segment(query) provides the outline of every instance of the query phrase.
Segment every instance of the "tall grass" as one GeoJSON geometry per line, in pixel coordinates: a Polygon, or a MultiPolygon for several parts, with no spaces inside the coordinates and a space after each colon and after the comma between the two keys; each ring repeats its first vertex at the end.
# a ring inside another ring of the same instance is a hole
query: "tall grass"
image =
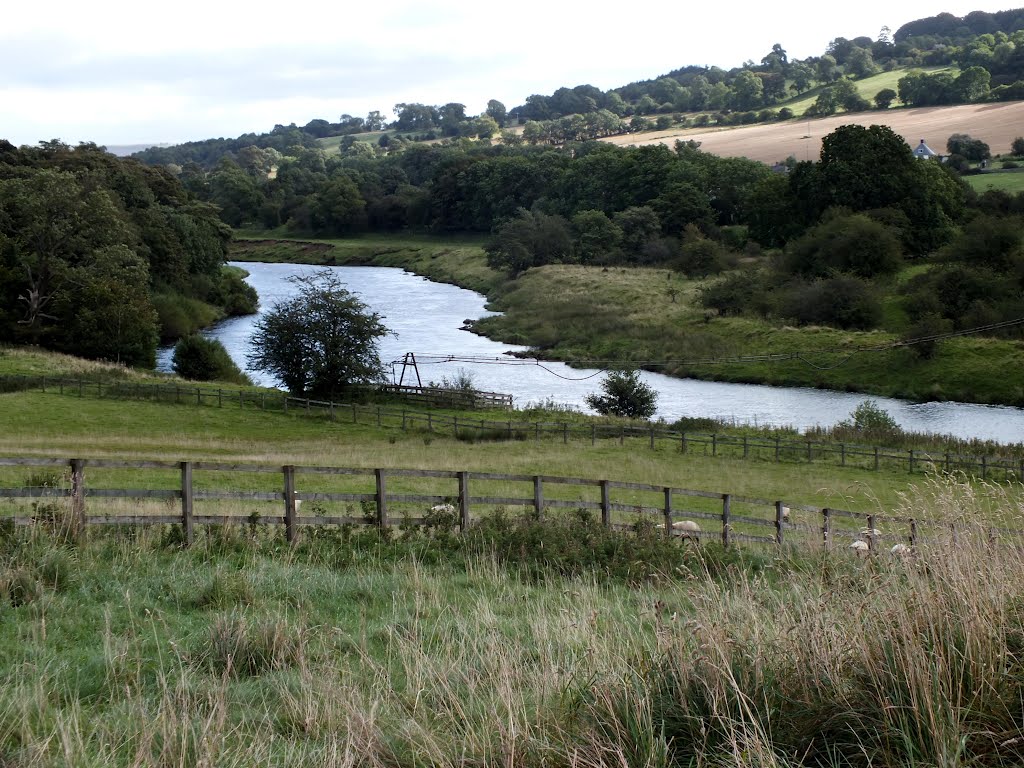
{"type": "MultiPolygon", "coordinates": [[[[24,577],[32,599],[7,598],[0,606],[0,761],[16,766],[125,766],[242,765],[319,766],[1000,766],[1024,761],[1024,558],[1016,547],[990,548],[985,531],[959,527],[956,541],[933,540],[905,560],[881,556],[859,560],[844,551],[808,556],[779,550],[757,555],[689,545],[684,554],[635,545],[627,556],[661,563],[646,574],[605,567],[596,555],[616,542],[600,539],[573,550],[562,538],[589,535],[584,519],[570,515],[542,531],[538,520],[509,521],[476,536],[379,537],[375,532],[311,531],[300,546],[288,548],[277,533],[240,527],[202,531],[193,549],[181,550],[158,530],[148,533],[93,532],[77,545],[55,543],[44,530],[6,531],[0,539],[0,575],[5,584],[24,577]]],[[[972,517],[993,505],[1009,516],[1022,513],[1000,487],[977,488],[940,478],[904,497],[902,513],[920,518],[949,513],[972,517]]]]}

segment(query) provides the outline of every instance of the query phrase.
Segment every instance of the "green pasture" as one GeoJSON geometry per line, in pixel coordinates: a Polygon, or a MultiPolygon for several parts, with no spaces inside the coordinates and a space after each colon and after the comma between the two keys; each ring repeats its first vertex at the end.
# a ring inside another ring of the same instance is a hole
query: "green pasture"
{"type": "MultiPolygon", "coordinates": [[[[898,92],[898,81],[912,71],[921,71],[931,74],[947,71],[955,75],[959,71],[954,67],[940,66],[909,69],[896,69],[853,81],[862,97],[874,105],[874,97],[880,91],[887,88],[898,92]]],[[[787,107],[793,111],[795,117],[800,117],[814,104],[820,92],[825,86],[818,86],[787,101],[781,102],[777,106],[778,108],[787,107]]]]}
{"type": "Polygon", "coordinates": [[[1014,194],[1024,192],[1024,169],[1015,170],[989,170],[976,174],[966,175],[962,177],[979,194],[991,189],[1014,194]]]}

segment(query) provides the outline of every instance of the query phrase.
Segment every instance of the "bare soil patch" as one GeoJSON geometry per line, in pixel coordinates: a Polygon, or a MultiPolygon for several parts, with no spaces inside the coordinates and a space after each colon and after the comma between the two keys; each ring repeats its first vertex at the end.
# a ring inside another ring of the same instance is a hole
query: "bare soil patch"
{"type": "Polygon", "coordinates": [[[745,157],[767,163],[782,161],[792,154],[797,160],[817,160],[820,154],[822,138],[840,126],[850,124],[866,125],[886,124],[906,139],[913,148],[923,138],[934,151],[944,154],[948,137],[955,133],[966,133],[989,144],[993,154],[1008,153],[1013,139],[1024,134],[1024,101],[993,104],[976,104],[945,107],[898,109],[839,115],[826,118],[789,120],[785,122],[728,128],[694,129],[677,130],[611,137],[604,140],[622,146],[663,143],[672,146],[676,140],[694,140],[700,142],[703,151],[726,157],[745,157]]]}

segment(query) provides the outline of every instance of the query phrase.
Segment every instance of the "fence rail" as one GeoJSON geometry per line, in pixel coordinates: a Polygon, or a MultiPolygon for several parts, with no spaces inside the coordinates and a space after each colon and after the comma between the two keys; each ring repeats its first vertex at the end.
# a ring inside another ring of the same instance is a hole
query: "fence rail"
{"type": "MultiPolygon", "coordinates": [[[[977,455],[832,442],[744,436],[671,430],[654,424],[643,425],[527,421],[465,417],[370,404],[332,402],[292,396],[282,392],[135,382],[105,382],[44,376],[0,375],[0,391],[34,389],[68,395],[167,401],[205,406],[245,408],[307,414],[383,428],[451,435],[459,439],[560,440],[565,444],[576,442],[618,441],[619,445],[634,447],[645,442],[651,449],[666,448],[683,453],[696,453],[713,457],[729,457],[780,462],[820,462],[872,470],[897,469],[912,473],[929,471],[960,472],[987,480],[1024,480],[1024,457],[977,455]]],[[[478,392],[483,398],[503,398],[511,396],[478,392]]]]}
{"type": "MultiPolygon", "coordinates": [[[[102,459],[33,457],[0,457],[0,477],[6,485],[0,489],[0,520],[19,525],[44,524],[54,516],[54,508],[37,501],[28,509],[14,504],[14,499],[66,499],[69,528],[77,534],[90,525],[180,525],[185,546],[194,542],[196,526],[225,524],[284,526],[286,540],[294,542],[303,526],[371,525],[381,528],[439,523],[438,515],[448,515],[447,524],[464,530],[498,506],[523,508],[540,517],[552,509],[567,508],[599,512],[602,525],[615,530],[635,530],[638,524],[657,524],[667,536],[680,535],[696,540],[717,539],[726,547],[736,543],[773,544],[795,541],[826,548],[860,539],[872,550],[897,541],[914,546],[925,541],[957,536],[957,527],[947,523],[808,505],[779,499],[769,500],[722,492],[601,479],[444,470],[243,464],[195,461],[131,461],[102,459]],[[58,480],[51,475],[47,485],[12,485],[19,467],[62,470],[58,480]],[[86,482],[87,474],[107,472],[125,482],[130,475],[133,487],[107,488],[86,482]],[[264,481],[265,489],[253,489],[239,477],[259,478],[277,474],[276,490],[271,476],[264,481]],[[710,523],[715,530],[676,528],[682,520],[710,523]],[[240,502],[247,512],[226,512],[216,503],[240,502]],[[324,487],[323,482],[363,483],[361,487],[324,487]],[[260,514],[259,504],[275,503],[269,514],[260,514]],[[131,501],[130,511],[119,511],[116,504],[131,501]],[[362,514],[354,514],[350,502],[359,502],[362,514]],[[159,483],[172,487],[137,487],[159,483]],[[179,508],[173,514],[166,505],[179,508]]],[[[985,530],[990,540],[1024,537],[1023,531],[988,526],[985,530]]]]}

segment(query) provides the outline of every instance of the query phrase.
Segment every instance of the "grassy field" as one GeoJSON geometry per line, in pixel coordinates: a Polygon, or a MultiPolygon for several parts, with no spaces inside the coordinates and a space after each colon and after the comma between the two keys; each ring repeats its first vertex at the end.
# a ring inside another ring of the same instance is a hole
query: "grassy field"
{"type": "Polygon", "coordinates": [[[989,189],[993,189],[1013,194],[1024,192],[1024,170],[991,170],[986,172],[973,175],[967,175],[963,177],[978,193],[982,193],[989,189]]]}
{"type": "MultiPolygon", "coordinates": [[[[898,80],[910,73],[910,69],[897,69],[853,81],[861,97],[869,101],[873,107],[875,95],[882,90],[887,89],[898,91],[898,80]]],[[[823,87],[816,87],[788,101],[778,103],[778,108],[787,107],[794,112],[795,117],[801,117],[815,102],[823,87]]],[[[959,72],[953,67],[928,67],[914,70],[934,74],[941,72],[949,72],[955,76],[959,72]]]]}
{"type": "MultiPolygon", "coordinates": [[[[821,766],[1011,765],[1024,758],[1024,644],[1024,561],[1017,547],[988,548],[986,525],[1022,526],[1022,487],[803,464],[735,460],[608,444],[566,446],[557,440],[468,443],[419,431],[404,432],[281,413],[20,391],[0,394],[0,455],[51,455],[387,467],[397,466],[615,478],[781,498],[960,524],[957,539],[935,538],[907,559],[789,546],[783,549],[681,545],[642,527],[637,536],[618,537],[576,510],[549,510],[543,519],[496,510],[460,537],[443,525],[412,531],[309,528],[289,547],[278,529],[252,526],[200,527],[195,546],[182,550],[176,526],[113,530],[92,527],[83,538],[63,538],[66,501],[39,500],[36,526],[16,529],[0,524],[0,764],[30,768],[54,766],[491,766],[821,766]]],[[[4,349],[0,370],[128,378],[149,375],[27,350],[4,349]]],[[[86,469],[91,487],[161,486],[175,474],[155,469],[143,484],[123,470],[86,469]]],[[[35,482],[36,469],[2,468],[0,487],[35,482]]],[[[263,475],[252,488],[276,481],[263,475]]],[[[204,478],[199,488],[223,487],[204,478]]]]}

